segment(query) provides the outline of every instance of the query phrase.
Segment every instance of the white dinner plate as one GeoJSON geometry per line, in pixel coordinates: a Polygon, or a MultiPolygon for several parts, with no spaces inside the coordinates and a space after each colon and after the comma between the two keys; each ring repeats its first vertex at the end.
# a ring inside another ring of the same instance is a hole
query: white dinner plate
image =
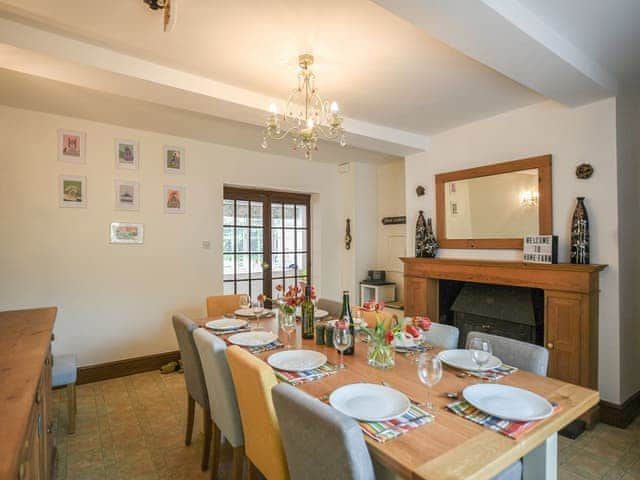
{"type": "Polygon", "coordinates": [[[395,348],[415,348],[417,345],[415,340],[410,334],[406,334],[401,336],[397,335],[394,338],[391,343],[395,348]]]}
{"type": "Polygon", "coordinates": [[[409,398],[401,392],[385,386],[376,384],[358,383],[344,386],[337,389],[330,395],[329,402],[335,409],[346,415],[362,421],[376,422],[389,420],[400,416],[407,412],[411,405],[409,398]]]}
{"type": "Polygon", "coordinates": [[[325,364],[328,358],[322,353],[310,350],[288,350],[276,353],[270,356],[267,360],[270,365],[275,368],[280,370],[297,372],[298,371],[305,371],[317,368],[325,364]]]}
{"type": "MultiPolygon", "coordinates": [[[[316,308],[314,312],[314,317],[317,319],[321,319],[326,317],[329,315],[328,311],[316,308]]],[[[301,315],[301,309],[299,306],[296,310],[296,316],[300,317],[301,315]]]]}
{"type": "Polygon", "coordinates": [[[270,331],[252,331],[250,332],[244,332],[231,335],[228,339],[229,342],[236,345],[247,347],[258,347],[267,345],[275,341],[278,337],[270,331]]]}
{"type": "Polygon", "coordinates": [[[245,320],[239,319],[221,319],[210,321],[206,323],[206,327],[215,330],[222,331],[229,330],[233,330],[245,327],[249,323],[245,320]]]}
{"type": "Polygon", "coordinates": [[[499,384],[485,383],[480,383],[466,387],[463,391],[464,399],[478,409],[484,412],[502,419],[525,422],[539,420],[549,417],[553,412],[553,406],[544,398],[532,392],[523,389],[499,384]]]}
{"type": "Polygon", "coordinates": [[[439,353],[438,356],[442,362],[455,368],[472,371],[484,371],[496,368],[502,365],[502,363],[500,359],[494,356],[492,356],[488,363],[481,368],[476,365],[472,358],[472,354],[470,350],[462,349],[454,349],[452,350],[446,350],[439,353]]]}
{"type": "MultiPolygon", "coordinates": [[[[249,308],[242,308],[235,310],[234,314],[240,317],[244,317],[255,318],[256,314],[254,313],[253,309],[249,308]]],[[[268,309],[264,309],[260,316],[263,317],[271,316],[273,313],[272,311],[268,309]]]]}

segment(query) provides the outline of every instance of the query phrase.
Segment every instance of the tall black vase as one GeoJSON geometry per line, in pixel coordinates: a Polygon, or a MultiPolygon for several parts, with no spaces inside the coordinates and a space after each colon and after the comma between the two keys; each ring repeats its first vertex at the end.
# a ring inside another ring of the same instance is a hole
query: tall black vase
{"type": "Polygon", "coordinates": [[[425,219],[422,210],[420,210],[416,225],[415,248],[415,255],[417,259],[424,256],[425,245],[427,236],[427,227],[425,219]]]}
{"type": "Polygon", "coordinates": [[[587,211],[584,202],[584,197],[577,197],[577,203],[572,218],[571,241],[571,264],[590,264],[590,250],[589,223],[587,211]]]}
{"type": "Polygon", "coordinates": [[[423,256],[429,258],[434,258],[436,257],[439,246],[435,237],[433,230],[431,218],[427,218],[427,225],[425,243],[423,252],[423,256]]]}

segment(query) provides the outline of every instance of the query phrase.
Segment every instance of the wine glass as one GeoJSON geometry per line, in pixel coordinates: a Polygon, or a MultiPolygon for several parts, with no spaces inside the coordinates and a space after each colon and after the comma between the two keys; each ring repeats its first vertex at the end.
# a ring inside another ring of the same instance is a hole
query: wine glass
{"type": "Polygon", "coordinates": [[[339,368],[341,369],[345,368],[343,360],[344,356],[344,351],[351,346],[353,339],[351,332],[348,327],[348,323],[344,321],[337,321],[333,333],[333,340],[334,346],[340,353],[340,363],[339,368]]]}
{"type": "Polygon", "coordinates": [[[286,349],[292,349],[291,340],[291,333],[296,332],[296,319],[295,315],[282,314],[281,328],[287,335],[287,342],[286,349]]]}
{"type": "Polygon", "coordinates": [[[429,411],[433,410],[432,395],[432,387],[438,383],[441,379],[443,374],[443,367],[440,359],[437,355],[433,355],[424,353],[418,357],[417,364],[417,372],[420,380],[428,389],[428,397],[427,402],[418,406],[425,406],[429,411]]]}
{"type": "Polygon", "coordinates": [[[249,295],[245,294],[241,294],[239,304],[239,308],[242,309],[247,309],[251,308],[251,300],[249,295]]]}
{"type": "Polygon", "coordinates": [[[264,304],[261,300],[256,300],[256,301],[252,303],[252,311],[256,318],[256,321],[255,330],[261,330],[260,321],[261,316],[264,311],[264,304]]]}
{"type": "Polygon", "coordinates": [[[471,352],[472,360],[476,365],[478,370],[482,370],[485,365],[489,362],[492,356],[492,348],[490,342],[481,338],[475,337],[471,339],[469,345],[469,349],[471,352]]]}
{"type": "Polygon", "coordinates": [[[362,311],[359,309],[355,309],[353,316],[354,316],[353,320],[355,329],[358,333],[358,338],[362,341],[363,341],[366,335],[366,333],[363,329],[363,324],[362,311]]]}

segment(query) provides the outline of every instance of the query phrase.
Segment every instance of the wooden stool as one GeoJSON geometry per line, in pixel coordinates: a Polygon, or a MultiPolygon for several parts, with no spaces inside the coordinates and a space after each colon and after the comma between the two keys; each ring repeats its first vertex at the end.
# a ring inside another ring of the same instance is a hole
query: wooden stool
{"type": "Polygon", "coordinates": [[[75,431],[76,399],[76,395],[75,386],[77,378],[76,356],[71,354],[69,355],[62,355],[54,356],[53,360],[52,377],[52,386],[57,387],[66,386],[68,411],[68,433],[72,435],[75,431]]]}

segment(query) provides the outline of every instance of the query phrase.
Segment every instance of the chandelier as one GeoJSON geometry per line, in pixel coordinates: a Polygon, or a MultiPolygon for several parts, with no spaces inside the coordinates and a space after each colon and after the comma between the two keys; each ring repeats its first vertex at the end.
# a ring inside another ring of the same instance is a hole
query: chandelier
{"type": "Polygon", "coordinates": [[[290,135],[293,142],[293,149],[304,151],[305,158],[309,159],[313,151],[318,151],[318,139],[323,138],[329,140],[339,139],[339,143],[343,148],[346,144],[342,123],[343,119],[339,114],[338,104],[334,101],[330,103],[322,100],[318,94],[315,84],[315,76],[310,68],[315,58],[310,54],[299,55],[298,61],[300,68],[298,75],[298,85],[290,94],[287,99],[284,112],[279,114],[276,104],[272,103],[269,108],[270,114],[267,120],[261,147],[268,148],[268,139],[281,140],[290,135]]]}

